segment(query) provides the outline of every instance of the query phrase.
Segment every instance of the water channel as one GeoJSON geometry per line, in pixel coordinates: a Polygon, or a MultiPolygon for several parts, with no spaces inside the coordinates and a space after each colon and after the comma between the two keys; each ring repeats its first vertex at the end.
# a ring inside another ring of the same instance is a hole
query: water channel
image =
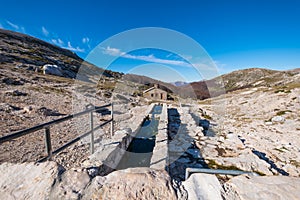
{"type": "Polygon", "coordinates": [[[150,167],[151,158],[153,153],[153,148],[154,150],[156,136],[158,132],[159,117],[162,111],[162,106],[158,105],[155,105],[152,111],[149,116],[145,118],[142,124],[135,135],[120,162],[118,165],[117,169],[123,169],[135,167],[150,167]]]}

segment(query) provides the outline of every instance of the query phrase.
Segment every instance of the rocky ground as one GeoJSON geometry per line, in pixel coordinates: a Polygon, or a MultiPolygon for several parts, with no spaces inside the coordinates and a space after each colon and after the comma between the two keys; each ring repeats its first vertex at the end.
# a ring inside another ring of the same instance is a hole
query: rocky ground
{"type": "Polygon", "coordinates": [[[237,168],[250,171],[257,171],[263,174],[270,175],[281,175],[300,176],[300,142],[299,138],[300,128],[300,87],[295,87],[280,89],[276,88],[258,87],[257,88],[245,89],[233,92],[208,101],[201,102],[200,108],[203,109],[211,125],[206,135],[215,135],[215,137],[200,137],[197,144],[208,163],[213,166],[218,167],[237,168]],[[222,105],[223,109],[220,111],[217,105],[222,105]],[[219,112],[223,112],[225,116],[219,116],[219,112]]]}
{"type": "MultiPolygon", "coordinates": [[[[46,155],[44,130],[40,130],[32,134],[0,144],[0,196],[5,199],[215,199],[299,199],[300,153],[300,70],[278,71],[254,68],[236,71],[211,80],[192,83],[178,87],[152,79],[135,75],[124,76],[119,72],[105,71],[84,61],[73,53],[29,36],[0,29],[0,124],[1,128],[0,137],[21,130],[85,110],[88,104],[99,106],[114,102],[114,126],[115,134],[111,139],[110,124],[95,132],[95,144],[96,152],[90,156],[89,147],[90,138],[86,137],[53,157],[53,161],[34,163],[46,155]],[[121,152],[127,149],[131,140],[128,135],[137,130],[147,114],[152,101],[139,96],[148,87],[147,83],[159,83],[182,97],[196,96],[200,99],[217,96],[203,101],[198,101],[174,96],[177,101],[167,102],[168,118],[158,132],[163,134],[167,157],[162,159],[169,165],[156,170],[149,168],[131,168],[113,171],[117,168],[102,168],[103,160],[118,165],[117,161],[123,158],[121,152]],[[194,173],[185,181],[185,168],[209,168],[251,171],[263,176],[242,175],[237,177],[194,173]],[[79,70],[80,79],[87,82],[73,80],[79,70]],[[224,86],[221,90],[214,86],[224,86]],[[100,81],[98,74],[103,75],[100,81]],[[118,146],[120,151],[114,151],[118,146]]],[[[50,127],[52,147],[56,149],[82,134],[90,130],[89,115],[82,116],[50,127]]],[[[110,118],[110,107],[103,113],[94,113],[94,127],[110,118]]]]}
{"type": "MultiPolygon", "coordinates": [[[[83,111],[89,103],[100,106],[111,102],[111,99],[103,96],[111,91],[103,89],[101,94],[96,93],[95,85],[66,78],[50,75],[46,75],[28,70],[13,68],[3,65],[0,66],[0,91],[1,105],[0,103],[1,132],[0,136],[4,136],[14,132],[47,122],[75,113],[83,111]]],[[[41,130],[31,134],[0,145],[0,163],[7,161],[12,162],[17,162],[36,161],[46,155],[45,152],[44,131],[41,130]]],[[[51,133],[51,141],[54,150],[90,129],[89,120],[89,114],[50,127],[51,133]]],[[[115,107],[115,131],[122,127],[130,127],[135,125],[131,121],[135,111],[146,109],[143,105],[148,103],[139,101],[141,105],[138,105],[136,98],[129,96],[120,96],[114,97],[115,107]]],[[[56,161],[68,168],[78,166],[84,161],[89,154],[88,138],[83,138],[82,140],[54,157],[56,161]]],[[[108,125],[95,132],[95,140],[99,141],[110,136],[110,126],[108,125]]],[[[94,126],[98,125],[111,116],[94,113],[94,126]]]]}
{"type": "MultiPolygon", "coordinates": [[[[182,104],[174,102],[168,104],[168,147],[169,161],[168,172],[145,168],[141,169],[128,169],[113,172],[105,176],[98,176],[97,168],[101,163],[92,163],[89,154],[89,138],[83,138],[77,143],[55,156],[53,160],[61,165],[50,162],[43,164],[23,163],[30,161],[35,161],[45,156],[44,135],[43,130],[0,145],[0,152],[1,172],[9,174],[9,168],[23,172],[28,175],[28,180],[35,180],[38,185],[45,179],[40,189],[42,192],[38,196],[20,185],[23,180],[13,183],[4,178],[0,185],[2,191],[9,195],[14,194],[16,198],[25,195],[33,198],[40,197],[86,199],[100,199],[108,196],[113,199],[118,192],[118,199],[139,198],[184,199],[201,196],[205,199],[213,194],[214,199],[222,198],[229,199],[251,199],[247,192],[254,188],[244,189],[238,185],[246,184],[246,179],[250,179],[258,190],[271,175],[287,176],[287,178],[269,178],[274,183],[273,188],[281,182],[286,182],[286,187],[278,189],[276,195],[281,195],[280,191],[292,191],[291,199],[298,195],[296,186],[299,181],[300,171],[299,142],[300,118],[300,91],[297,81],[292,84],[282,87],[266,87],[260,86],[238,90],[213,98],[203,101],[182,100],[182,104]],[[264,178],[220,176],[193,174],[190,179],[185,180],[185,171],[186,167],[199,168],[235,169],[255,172],[260,175],[269,175],[264,178]],[[25,164],[10,164],[6,161],[25,164]],[[32,173],[26,172],[28,168],[32,169],[32,173]],[[145,184],[146,178],[149,182],[145,184]]],[[[117,83],[113,80],[109,80],[109,84],[114,82],[117,92],[113,92],[104,83],[100,93],[91,83],[77,82],[71,79],[43,74],[22,69],[8,68],[2,65],[0,69],[1,100],[0,109],[1,124],[2,129],[1,136],[71,114],[84,110],[87,104],[102,105],[109,103],[114,99],[114,121],[115,131],[126,129],[136,130],[147,112],[149,102],[145,99],[130,95],[134,89],[135,85],[128,86],[121,81],[117,83]]],[[[55,149],[90,129],[89,116],[83,116],[50,128],[53,148],[55,149]]],[[[119,143],[110,139],[110,125],[95,132],[96,147],[101,146],[100,142],[119,143]]],[[[111,116],[94,113],[95,126],[111,116]]],[[[276,194],[262,191],[261,195],[252,198],[257,199],[276,194]]],[[[116,137],[121,140],[124,134],[116,137]]]]}

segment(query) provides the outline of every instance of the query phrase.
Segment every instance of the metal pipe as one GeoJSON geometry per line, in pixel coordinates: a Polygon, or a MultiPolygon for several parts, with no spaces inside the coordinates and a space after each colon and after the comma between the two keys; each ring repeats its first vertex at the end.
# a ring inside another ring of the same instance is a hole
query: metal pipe
{"type": "Polygon", "coordinates": [[[185,180],[187,180],[189,178],[190,174],[195,173],[200,173],[215,174],[232,175],[234,176],[239,175],[246,174],[254,176],[260,176],[257,173],[253,172],[244,171],[238,170],[227,170],[217,169],[199,168],[186,168],[185,180]]]}
{"type": "Polygon", "coordinates": [[[26,129],[4,136],[0,138],[0,144],[20,137],[44,128],[45,127],[60,123],[79,116],[95,111],[99,110],[102,108],[110,106],[112,104],[108,104],[99,107],[95,107],[91,109],[88,109],[84,111],[74,114],[69,115],[52,121],[42,124],[26,129]]]}
{"type": "Polygon", "coordinates": [[[114,126],[113,122],[114,124],[113,111],[113,103],[111,103],[111,121],[112,119],[111,124],[111,139],[113,137],[114,131],[114,126]]]}
{"type": "Polygon", "coordinates": [[[50,128],[48,125],[47,128],[46,126],[44,130],[45,136],[45,144],[46,152],[48,156],[47,155],[48,160],[51,160],[52,158],[52,150],[51,139],[50,132],[50,128]]]}
{"type": "Polygon", "coordinates": [[[94,131],[93,116],[93,112],[90,112],[90,127],[91,131],[90,144],[90,154],[93,154],[94,152],[94,131]]]}
{"type": "MultiPolygon", "coordinates": [[[[82,138],[87,136],[87,135],[91,134],[91,130],[81,135],[74,139],[57,149],[52,152],[52,155],[55,155],[67,148],[73,144],[77,142],[82,138]]],[[[94,128],[94,131],[98,130],[98,129],[107,124],[111,122],[111,120],[109,120],[105,122],[94,128]]],[[[48,155],[47,157],[42,158],[36,162],[42,162],[47,160],[48,159],[48,155]]]]}

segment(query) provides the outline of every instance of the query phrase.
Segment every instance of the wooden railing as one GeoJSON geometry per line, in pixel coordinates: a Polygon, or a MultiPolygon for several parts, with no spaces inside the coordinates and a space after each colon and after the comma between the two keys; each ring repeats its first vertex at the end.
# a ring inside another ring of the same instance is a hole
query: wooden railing
{"type": "Polygon", "coordinates": [[[10,141],[14,139],[19,138],[42,129],[44,129],[45,139],[45,148],[47,155],[48,156],[41,158],[43,159],[38,160],[38,162],[42,162],[47,160],[51,160],[53,155],[54,155],[62,151],[73,144],[77,142],[82,138],[87,136],[90,135],[90,154],[94,153],[94,131],[95,131],[104,126],[107,124],[111,123],[111,138],[113,135],[113,128],[114,130],[113,121],[113,104],[111,103],[112,104],[108,104],[101,106],[96,107],[90,104],[84,111],[66,116],[49,122],[45,123],[26,129],[4,136],[0,138],[0,145],[3,143],[10,141]],[[80,116],[84,115],[86,114],[90,114],[90,129],[88,132],[84,133],[53,151],[52,149],[51,140],[50,127],[52,126],[66,121],[80,116]],[[93,112],[101,111],[103,108],[110,107],[111,105],[111,109],[110,113],[111,117],[110,119],[95,127],[94,126],[93,112]]]}

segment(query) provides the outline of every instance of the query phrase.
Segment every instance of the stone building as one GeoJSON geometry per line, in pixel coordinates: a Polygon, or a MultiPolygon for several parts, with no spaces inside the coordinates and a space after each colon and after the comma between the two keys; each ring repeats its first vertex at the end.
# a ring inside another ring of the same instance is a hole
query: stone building
{"type": "Polygon", "coordinates": [[[149,99],[160,100],[167,100],[167,92],[159,88],[158,84],[155,84],[154,87],[152,87],[144,91],[143,94],[144,97],[149,99]]]}

